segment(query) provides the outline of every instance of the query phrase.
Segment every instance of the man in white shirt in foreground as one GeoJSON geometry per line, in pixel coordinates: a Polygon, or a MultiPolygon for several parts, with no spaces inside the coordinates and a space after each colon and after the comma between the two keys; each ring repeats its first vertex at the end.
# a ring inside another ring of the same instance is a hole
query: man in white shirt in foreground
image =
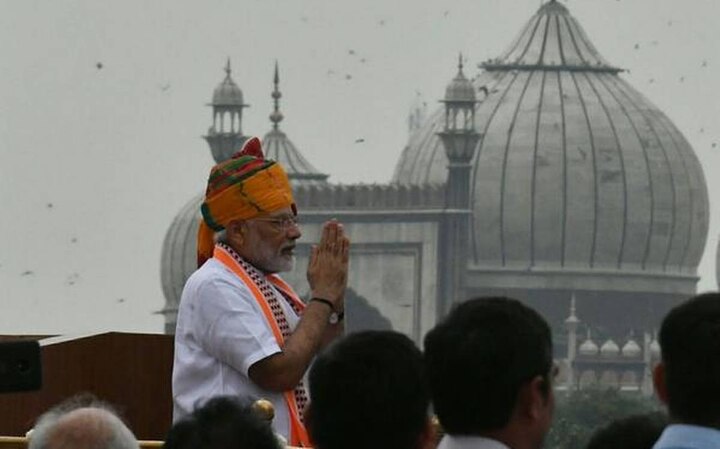
{"type": "Polygon", "coordinates": [[[555,372],[552,356],[551,332],[547,323],[538,313],[516,300],[505,298],[479,298],[460,304],[425,337],[425,365],[435,411],[446,434],[439,445],[439,449],[540,449],[550,427],[554,409],[553,380],[555,372]]]}

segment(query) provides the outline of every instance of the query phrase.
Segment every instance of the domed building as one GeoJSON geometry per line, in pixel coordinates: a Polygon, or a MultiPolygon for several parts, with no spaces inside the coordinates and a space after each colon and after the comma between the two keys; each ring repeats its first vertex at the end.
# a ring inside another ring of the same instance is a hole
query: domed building
{"type": "MultiPolygon", "coordinates": [[[[669,118],[621,77],[622,70],[606,61],[565,6],[553,0],[544,4],[500,57],[481,63],[482,71],[472,82],[487,95],[476,110],[476,126],[483,135],[472,162],[471,197],[472,219],[467,281],[470,295],[506,294],[521,297],[559,324],[571,292],[576,292],[578,311],[590,322],[604,322],[619,331],[656,322],[672,304],[694,292],[698,278],[696,272],[706,242],[709,206],[703,171],[690,145],[669,118]]],[[[443,112],[438,110],[412,137],[395,168],[393,183],[421,185],[446,180],[448,163],[437,133],[442,128],[443,112]]]]}
{"type": "MultiPolygon", "coordinates": [[[[444,105],[420,121],[416,115],[409,121],[411,136],[396,165],[391,183],[382,185],[333,185],[308,162],[280,130],[279,93],[276,69],[271,131],[264,138],[265,152],[288,168],[303,221],[303,238],[298,242],[296,270],[283,276],[302,293],[305,287],[304,270],[311,243],[318,239],[322,222],[335,216],[344,223],[353,243],[350,285],[398,329],[419,341],[453,303],[475,296],[498,295],[517,297],[539,310],[557,330],[562,328],[571,297],[575,297],[579,316],[592,325],[597,341],[623,341],[629,332],[652,333],[668,308],[696,292],[697,268],[706,242],[709,205],[703,171],[690,145],[669,118],[622,78],[622,70],[604,59],[566,7],[553,0],[539,8],[502,55],[480,64],[480,74],[469,80],[461,59],[456,77],[447,86],[444,105]]],[[[172,331],[179,294],[195,263],[195,236],[201,195],[182,209],[168,231],[163,249],[162,269],[167,331],[172,331]]],[[[213,124],[206,138],[217,161],[229,156],[244,140],[239,124],[228,132],[217,119],[229,110],[240,118],[244,102],[235,93],[233,105],[213,101],[213,124]]],[[[215,91],[227,92],[233,84],[228,66],[226,79],[215,91]]]]}

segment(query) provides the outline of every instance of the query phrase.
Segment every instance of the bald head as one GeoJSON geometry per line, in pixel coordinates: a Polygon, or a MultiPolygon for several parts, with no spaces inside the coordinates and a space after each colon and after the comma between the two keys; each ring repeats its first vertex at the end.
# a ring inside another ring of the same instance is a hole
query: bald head
{"type": "Polygon", "coordinates": [[[135,436],[113,412],[103,407],[87,406],[67,411],[63,410],[52,410],[41,416],[30,438],[29,449],[139,449],[135,436]]]}

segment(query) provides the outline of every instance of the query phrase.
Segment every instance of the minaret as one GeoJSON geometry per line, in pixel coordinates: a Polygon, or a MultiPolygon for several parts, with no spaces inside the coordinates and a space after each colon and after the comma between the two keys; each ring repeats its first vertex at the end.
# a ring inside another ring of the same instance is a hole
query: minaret
{"type": "Polygon", "coordinates": [[[273,130],[279,130],[279,123],[283,120],[284,116],[280,111],[280,106],[279,101],[282,96],[282,94],[279,89],[279,74],[278,63],[279,62],[275,61],[274,73],[273,82],[274,86],[273,91],[271,95],[273,99],[273,104],[274,108],[272,112],[269,117],[273,125],[273,130]]]}
{"type": "Polygon", "coordinates": [[[426,118],[427,112],[427,104],[424,100],[420,92],[417,92],[410,109],[408,116],[408,132],[410,136],[416,131],[422,128],[426,118]]]}
{"type": "Polygon", "coordinates": [[[243,93],[231,77],[231,69],[229,57],[225,69],[226,77],[214,90],[212,101],[209,105],[213,110],[213,122],[204,138],[210,146],[213,157],[217,163],[228,159],[241,148],[247,137],[243,136],[241,127],[243,109],[249,106],[243,102],[243,93]]]}
{"type": "Polygon", "coordinates": [[[654,389],[652,377],[652,373],[654,366],[657,361],[653,356],[653,342],[657,348],[657,342],[652,333],[646,331],[643,335],[643,359],[644,367],[641,387],[641,391],[644,396],[648,397],[653,395],[654,389]]]}
{"type": "Polygon", "coordinates": [[[287,172],[288,177],[293,187],[314,185],[319,186],[327,184],[328,175],[320,172],[309,162],[280,128],[280,122],[284,121],[284,116],[280,110],[280,100],[283,96],[280,90],[279,64],[276,60],[274,68],[272,97],[273,101],[273,109],[269,116],[272,127],[264,136],[262,140],[263,150],[266,158],[274,160],[282,164],[287,172]]]}
{"type": "Polygon", "coordinates": [[[470,193],[470,164],[481,135],[475,128],[475,107],[477,103],[474,85],[464,76],[462,55],[459,55],[457,76],[447,85],[445,98],[441,101],[445,106],[445,122],[443,130],[437,133],[443,144],[448,160],[448,175],[446,187],[446,212],[441,232],[440,241],[442,254],[439,260],[445,261],[441,269],[438,305],[438,314],[446,314],[454,304],[465,300],[465,281],[468,259],[468,248],[470,241],[470,218],[471,214],[470,193]]]}
{"type": "Polygon", "coordinates": [[[568,394],[574,389],[575,381],[575,370],[574,363],[577,353],[577,329],[580,322],[576,315],[576,301],[575,292],[572,292],[570,306],[570,315],[565,321],[565,325],[568,332],[567,341],[567,364],[568,368],[567,381],[567,388],[568,394]]]}
{"type": "Polygon", "coordinates": [[[458,72],[456,76],[447,87],[445,99],[440,102],[445,103],[445,125],[443,131],[437,133],[442,140],[449,163],[448,168],[447,206],[451,208],[469,209],[470,177],[470,163],[474,155],[475,149],[481,137],[475,128],[475,107],[477,102],[474,85],[463,74],[463,57],[459,55],[458,72]]]}

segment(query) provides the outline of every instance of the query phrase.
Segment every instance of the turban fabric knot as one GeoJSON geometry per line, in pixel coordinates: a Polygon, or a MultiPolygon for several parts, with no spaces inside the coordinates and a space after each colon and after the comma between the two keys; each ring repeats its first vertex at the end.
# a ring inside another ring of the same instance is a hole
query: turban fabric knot
{"type": "Polygon", "coordinates": [[[204,202],[201,206],[202,217],[199,228],[197,245],[198,267],[211,257],[214,245],[214,233],[223,230],[231,221],[248,219],[268,214],[283,208],[290,207],[295,211],[295,207],[288,176],[281,166],[272,160],[265,160],[262,153],[260,140],[254,136],[246,142],[241,151],[235,154],[231,159],[222,162],[213,167],[210,173],[204,202]]]}

